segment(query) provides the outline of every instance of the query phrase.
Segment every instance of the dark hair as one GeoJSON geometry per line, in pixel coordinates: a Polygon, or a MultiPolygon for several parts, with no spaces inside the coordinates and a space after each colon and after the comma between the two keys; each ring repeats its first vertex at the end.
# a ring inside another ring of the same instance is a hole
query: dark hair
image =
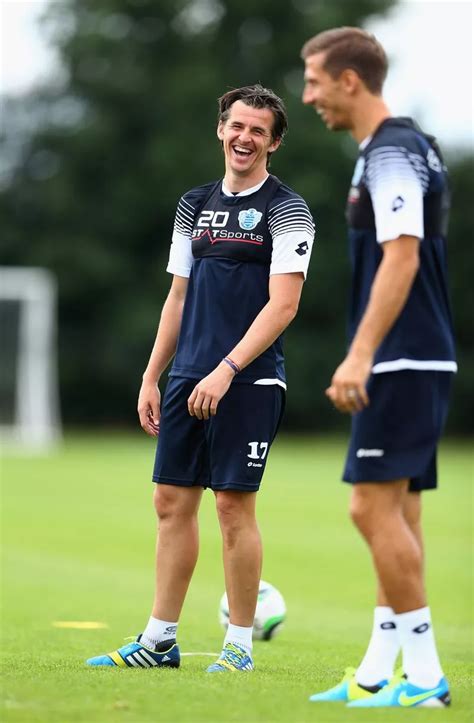
{"type": "Polygon", "coordinates": [[[334,78],[338,78],[345,69],[350,68],[357,73],[370,92],[376,95],[381,94],[384,81],[387,75],[388,65],[387,57],[383,48],[373,35],[357,27],[341,27],[324,31],[308,40],[304,45],[301,52],[301,57],[305,59],[318,53],[326,53],[323,69],[334,78]]]}
{"type": "Polygon", "coordinates": [[[265,88],[259,84],[230,90],[218,99],[219,112],[218,113],[218,122],[224,122],[228,119],[232,105],[239,100],[251,107],[261,109],[268,109],[273,113],[274,121],[272,129],[272,140],[282,139],[287,131],[288,125],[287,111],[283,102],[272,90],[265,88]]]}

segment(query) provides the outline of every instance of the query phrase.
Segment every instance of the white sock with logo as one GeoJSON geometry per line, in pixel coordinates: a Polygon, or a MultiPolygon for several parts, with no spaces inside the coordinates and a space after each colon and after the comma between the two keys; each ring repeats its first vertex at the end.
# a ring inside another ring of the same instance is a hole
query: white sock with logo
{"type": "Polygon", "coordinates": [[[178,622],[171,622],[158,619],[151,616],[143,633],[140,641],[147,647],[153,648],[163,642],[169,640],[175,640],[177,631],[178,622]]]}
{"type": "Polygon", "coordinates": [[[431,621],[431,615],[429,606],[420,609],[396,615],[395,619],[402,651],[403,661],[403,669],[409,682],[419,687],[428,689],[436,687],[443,675],[436,647],[431,621]]]}
{"type": "Polygon", "coordinates": [[[250,655],[252,652],[253,643],[252,640],[252,636],[253,626],[249,627],[245,627],[234,625],[229,623],[224,641],[224,646],[228,643],[234,643],[244,648],[250,655]]]}
{"type": "Polygon", "coordinates": [[[356,681],[364,686],[373,686],[384,680],[390,680],[393,675],[395,662],[400,649],[400,644],[395,619],[395,614],[391,607],[383,606],[377,606],[374,610],[373,626],[370,641],[365,655],[356,672],[356,681]]]}

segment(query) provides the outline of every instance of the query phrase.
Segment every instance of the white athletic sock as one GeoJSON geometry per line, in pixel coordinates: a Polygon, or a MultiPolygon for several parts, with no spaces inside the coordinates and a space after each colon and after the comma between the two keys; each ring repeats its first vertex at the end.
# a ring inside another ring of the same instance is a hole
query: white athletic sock
{"type": "Polygon", "coordinates": [[[175,640],[178,626],[178,622],[171,622],[158,619],[151,616],[145,629],[142,634],[141,641],[145,646],[153,648],[157,645],[167,640],[175,640]]]}
{"type": "Polygon", "coordinates": [[[251,654],[253,645],[252,640],[252,636],[253,626],[249,627],[245,627],[234,625],[229,623],[226,635],[224,641],[224,646],[228,643],[235,643],[244,648],[251,654]]]}
{"type": "Polygon", "coordinates": [[[403,659],[403,669],[409,682],[422,688],[434,688],[443,676],[443,672],[440,664],[431,623],[431,614],[428,606],[420,609],[396,615],[395,619],[399,635],[403,659]]]}
{"type": "Polygon", "coordinates": [[[391,607],[383,606],[377,606],[374,610],[373,626],[370,641],[365,655],[356,672],[356,682],[366,686],[373,686],[384,680],[390,680],[393,675],[395,662],[400,649],[400,645],[395,620],[395,614],[391,607]]]}

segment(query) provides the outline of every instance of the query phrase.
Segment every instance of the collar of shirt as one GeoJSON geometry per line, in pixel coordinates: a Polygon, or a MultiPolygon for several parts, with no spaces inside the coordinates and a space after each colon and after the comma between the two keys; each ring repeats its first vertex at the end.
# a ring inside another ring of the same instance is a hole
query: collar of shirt
{"type": "Polygon", "coordinates": [[[372,139],[372,135],[368,135],[359,145],[359,149],[362,151],[366,148],[372,139]]]}
{"type": "Polygon", "coordinates": [[[263,185],[269,176],[268,174],[263,181],[256,185],[250,188],[244,190],[235,194],[230,191],[225,185],[224,180],[222,183],[222,191],[224,195],[232,197],[241,197],[249,195],[259,190],[263,185]]]}

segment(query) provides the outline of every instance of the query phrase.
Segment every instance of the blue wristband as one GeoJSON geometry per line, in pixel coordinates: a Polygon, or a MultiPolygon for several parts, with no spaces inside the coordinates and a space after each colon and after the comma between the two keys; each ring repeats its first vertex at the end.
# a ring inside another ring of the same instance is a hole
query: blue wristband
{"type": "Polygon", "coordinates": [[[239,366],[231,359],[228,357],[224,357],[223,360],[225,362],[232,368],[235,374],[238,374],[241,370],[239,366]]]}

